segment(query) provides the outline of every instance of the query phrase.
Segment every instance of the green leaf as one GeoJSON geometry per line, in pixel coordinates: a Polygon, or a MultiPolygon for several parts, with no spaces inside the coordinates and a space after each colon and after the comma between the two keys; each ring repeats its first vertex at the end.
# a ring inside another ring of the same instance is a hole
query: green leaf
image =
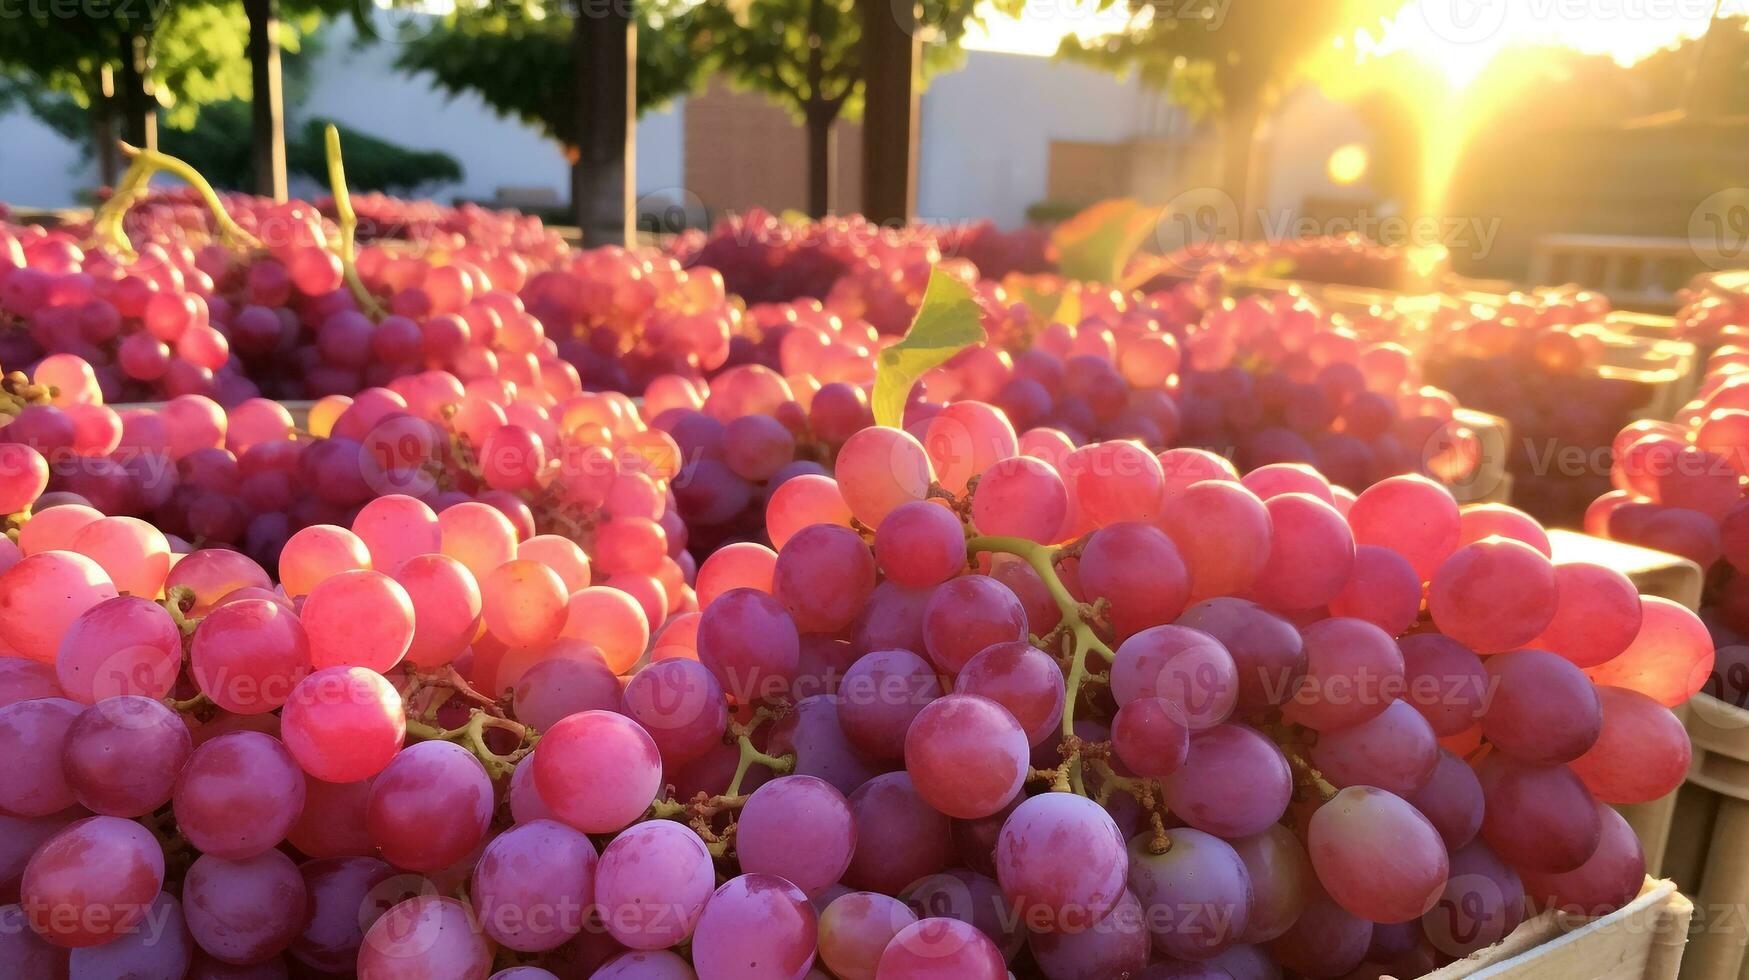
{"type": "Polygon", "coordinates": [[[922,302],[910,328],[902,340],[880,352],[872,401],[873,411],[877,424],[901,429],[904,409],[912,387],[923,374],[947,361],[961,350],[986,339],[981,322],[981,311],[968,285],[938,268],[932,271],[922,302]]]}
{"type": "Polygon", "coordinates": [[[1067,277],[1078,280],[1106,283],[1118,283],[1130,259],[1142,245],[1154,226],[1154,213],[1133,199],[1112,199],[1092,206],[1060,225],[1051,235],[1057,254],[1059,270],[1067,277]]]}

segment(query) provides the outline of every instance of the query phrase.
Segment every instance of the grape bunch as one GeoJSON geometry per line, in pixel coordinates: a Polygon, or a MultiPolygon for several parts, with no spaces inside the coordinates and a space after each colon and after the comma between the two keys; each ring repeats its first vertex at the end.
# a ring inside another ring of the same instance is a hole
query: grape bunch
{"type": "MultiPolygon", "coordinates": [[[[722,425],[719,463],[761,506],[767,541],[715,547],[689,580],[698,604],[651,606],[609,583],[668,547],[621,499],[661,500],[656,476],[616,474],[585,550],[567,536],[535,534],[481,499],[434,507],[406,493],[376,496],[345,526],[317,523],[289,537],[272,571],[234,550],[172,551],[145,521],[102,516],[81,525],[74,504],[37,509],[0,550],[0,726],[13,750],[0,764],[0,840],[6,844],[0,957],[21,975],[345,975],[386,978],[928,978],[1416,975],[1499,940],[1536,908],[1602,915],[1635,897],[1645,874],[1638,841],[1610,805],[1661,797],[1684,778],[1689,743],[1670,709],[1700,688],[1714,654],[1699,618],[1595,564],[1554,564],[1538,522],[1508,507],[1460,505],[1424,476],[1395,476],[1348,496],[1310,466],[1269,465],[1245,476],[1210,452],[1106,439],[1042,459],[990,405],[955,401],[929,417],[924,436],[863,423],[831,446],[830,465],[759,484],[722,461],[798,464],[736,425],[774,410],[780,378],[749,369],[703,393],[664,383],[659,417],[722,425]]],[[[499,424],[459,453],[492,486],[516,477],[530,446],[476,382],[459,396],[431,384],[456,432],[499,424]]],[[[617,396],[577,396],[557,425],[630,439],[640,431],[617,396]]],[[[3,492],[28,500],[49,483],[36,449],[10,442],[3,492]]],[[[317,406],[313,428],[377,412],[363,398],[317,406]]]]}

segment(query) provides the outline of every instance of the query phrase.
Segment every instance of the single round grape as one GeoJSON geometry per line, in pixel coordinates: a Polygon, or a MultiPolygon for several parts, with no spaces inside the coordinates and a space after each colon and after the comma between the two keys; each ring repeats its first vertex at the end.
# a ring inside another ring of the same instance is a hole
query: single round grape
{"type": "Polygon", "coordinates": [[[1589,750],[1598,738],[1602,722],[1601,707],[1596,689],[1582,671],[1565,659],[1542,650],[1521,650],[1488,658],[1486,663],[1492,695],[1480,720],[1484,736],[1501,751],[1531,765],[1548,765],[1570,762],[1589,750]]]}
{"type": "Polygon", "coordinates": [[[728,714],[722,689],[710,672],[700,662],[684,659],[671,659],[650,664],[638,672],[626,686],[620,704],[621,712],[639,724],[657,745],[665,767],[674,767],[693,760],[721,742],[728,722],[728,714]]]}
{"type": "Polygon", "coordinates": [[[480,582],[493,570],[516,557],[517,535],[514,527],[503,513],[488,504],[475,501],[465,501],[445,508],[439,514],[442,553],[461,562],[480,582]]]}
{"type": "Polygon", "coordinates": [[[765,526],[773,548],[781,548],[800,529],[816,524],[832,524],[849,527],[853,517],[836,481],[830,477],[816,474],[805,474],[784,482],[773,491],[765,511],[765,526]]]}
{"type": "Polygon", "coordinates": [[[1186,610],[1175,624],[1209,634],[1222,644],[1234,662],[1238,681],[1237,709],[1250,710],[1283,703],[1292,695],[1307,667],[1300,633],[1291,623],[1253,603],[1239,598],[1220,597],[1206,600],[1186,610]]]}
{"type": "Polygon", "coordinates": [[[475,980],[491,971],[492,954],[484,936],[475,926],[470,908],[456,899],[422,894],[395,905],[368,928],[361,946],[357,964],[359,980],[475,980]]]}
{"type": "Polygon", "coordinates": [[[1196,731],[1222,724],[1232,713],[1238,698],[1238,674],[1233,659],[1220,642],[1208,634],[1182,626],[1166,625],[1143,630],[1123,642],[1118,648],[1111,669],[1111,693],[1120,706],[1141,698],[1160,697],[1172,702],[1181,711],[1185,724],[1196,731]]]}
{"type": "Polygon", "coordinates": [[[366,568],[338,573],[317,584],[304,599],[298,617],[308,636],[312,665],[318,669],[339,666],[361,666],[381,673],[392,669],[407,653],[415,630],[415,610],[409,595],[392,577],[366,568]]]}
{"type": "Polygon", "coordinates": [[[715,879],[711,856],[703,841],[690,829],[676,822],[659,820],[636,824],[616,836],[603,851],[595,872],[596,896],[605,929],[619,942],[635,950],[663,949],[688,939],[715,887],[715,879]]]}
{"type": "Polygon", "coordinates": [[[44,698],[17,702],[0,709],[0,742],[8,746],[8,751],[0,755],[0,810],[15,816],[40,817],[66,809],[76,802],[76,793],[59,762],[62,758],[71,728],[84,709],[77,703],[61,698],[44,698]]]}
{"type": "Polygon", "coordinates": [[[1372,623],[1388,634],[1396,637],[1406,631],[1418,618],[1421,606],[1422,584],[1408,562],[1396,552],[1376,545],[1357,546],[1351,577],[1341,592],[1328,603],[1331,616],[1356,618],[1372,623]]]}
{"type": "Polygon", "coordinates": [[[1251,884],[1252,900],[1246,924],[1240,936],[1240,942],[1261,943],[1275,939],[1287,931],[1297,919],[1306,904],[1306,887],[1313,874],[1304,846],[1291,830],[1277,823],[1259,834],[1233,840],[1230,844],[1244,864],[1251,884]]]}
{"type": "Polygon", "coordinates": [[[629,670],[644,653],[650,637],[650,625],[648,617],[636,600],[620,589],[601,586],[592,586],[571,595],[568,602],[566,621],[560,636],[586,640],[595,645],[605,655],[610,666],[617,672],[629,670]]]}
{"type": "Polygon", "coordinates": [[[723,593],[736,588],[748,588],[770,594],[773,590],[773,580],[778,555],[775,551],[753,542],[736,542],[714,551],[700,565],[696,578],[696,587],[700,607],[707,608],[723,593]]]}
{"type": "Polygon", "coordinates": [[[1128,521],[1151,522],[1159,513],[1164,490],[1164,475],[1158,459],[1139,444],[1131,441],[1106,441],[1085,446],[1072,452],[1062,467],[1074,507],[1086,519],[1098,527],[1128,521]]]}
{"type": "Polygon", "coordinates": [[[1502,504],[1487,503],[1466,505],[1460,508],[1460,524],[1459,547],[1494,536],[1518,540],[1529,545],[1544,554],[1552,557],[1552,550],[1547,533],[1535,518],[1518,509],[1502,504]]]}
{"type": "Polygon", "coordinates": [[[1239,594],[1251,587],[1266,566],[1271,550],[1272,524],[1268,508],[1255,494],[1235,481],[1211,479],[1189,485],[1175,492],[1168,490],[1159,525],[1172,539],[1189,571],[1192,595],[1202,597],[1239,594]]]}
{"type": "Polygon", "coordinates": [[[537,562],[551,569],[559,575],[567,595],[588,587],[592,580],[592,570],[588,556],[575,542],[557,534],[542,534],[528,539],[518,544],[517,559],[537,562]]]}
{"type": "MultiPolygon", "coordinates": [[[[63,696],[62,685],[57,681],[55,669],[46,664],[18,657],[0,656],[0,707],[27,700],[42,698],[58,698],[63,696]]],[[[80,703],[91,703],[94,698],[80,703]]]]}
{"type": "Polygon", "coordinates": [[[771,977],[799,978],[806,974],[816,955],[817,915],[801,890],[781,878],[767,874],[744,874],[726,881],[712,896],[699,919],[692,938],[692,959],[700,980],[764,980],[771,977]]]}
{"type": "Polygon", "coordinates": [[[1521,872],[1564,873],[1580,867],[1597,850],[1602,828],[1593,799],[1580,779],[1566,766],[1534,766],[1512,760],[1501,753],[1491,753],[1476,770],[1483,790],[1485,805],[1481,836],[1499,856],[1521,872]]]}
{"type": "Polygon", "coordinates": [[[1121,762],[1137,775],[1163,779],[1177,770],[1188,756],[1191,732],[1182,709],[1174,702],[1161,697],[1137,698],[1120,707],[1112,722],[1113,748],[1121,762]]]}
{"type": "Polygon", "coordinates": [[[585,711],[566,717],[545,732],[533,751],[534,778],[542,800],[564,822],[588,834],[617,832],[638,819],[657,795],[662,785],[662,761],[655,742],[637,723],[615,712],[585,711]]]}
{"type": "Polygon", "coordinates": [[[1128,859],[1125,841],[1111,817],[1097,803],[1075,794],[1047,793],[1024,800],[1009,816],[999,834],[995,856],[996,871],[1002,890],[1023,923],[1032,931],[1083,932],[1110,912],[1125,893],[1128,859]]]}
{"type": "Polygon", "coordinates": [[[297,820],[305,803],[305,779],[294,758],[279,740],[257,731],[236,731],[208,740],[196,747],[177,778],[172,799],[177,825],[187,840],[203,853],[230,859],[246,859],[277,846],[297,820]]]}
{"type": "Polygon", "coordinates": [[[1240,725],[1227,724],[1192,733],[1187,759],[1164,783],[1164,799],[1173,814],[1192,827],[1227,839],[1258,834],[1281,818],[1292,795],[1292,780],[1288,764],[1279,747],[1254,729],[1240,725]]]}
{"type": "Polygon", "coordinates": [[[800,632],[835,633],[849,626],[860,613],[876,583],[876,563],[867,546],[856,532],[833,525],[817,525],[802,529],[787,542],[777,558],[773,580],[773,595],[782,603],[800,632]]]}
{"type": "Polygon", "coordinates": [[[956,495],[964,494],[969,480],[988,470],[996,462],[1017,456],[1018,442],[1014,428],[1002,410],[984,402],[967,400],[950,403],[930,419],[923,437],[923,442],[938,480],[947,491],[956,495]]]}
{"type": "Polygon", "coordinates": [[[93,816],[68,824],[38,848],[25,867],[20,888],[20,902],[32,930],[56,946],[77,948],[106,944],[131,930],[150,910],[164,882],[163,851],[151,832],[137,822],[116,817],[93,816]]]}
{"type": "Polygon", "coordinates": [[[371,855],[375,849],[365,825],[369,796],[374,780],[369,779],[347,784],[326,783],[305,775],[305,802],[300,816],[287,833],[286,838],[299,852],[314,858],[331,858],[371,855]]]}
{"type": "Polygon", "coordinates": [[[1559,909],[1568,913],[1589,916],[1607,915],[1626,905],[1638,895],[1645,881],[1646,867],[1641,844],[1633,829],[1619,813],[1609,806],[1598,802],[1596,809],[1602,830],[1597,848],[1584,864],[1568,872],[1550,873],[1528,870],[1523,873],[1525,894],[1540,906],[1559,909]]]}
{"type": "Polygon", "coordinates": [[[1555,565],[1555,574],[1558,596],[1554,617],[1545,629],[1526,645],[1557,654],[1582,668],[1596,667],[1618,656],[1632,644],[1640,628],[1643,615],[1641,598],[1637,587],[1623,574],[1613,569],[1589,563],[1576,562],[1555,565]]]}
{"type": "Polygon", "coordinates": [[[1080,980],[1084,978],[1141,976],[1149,958],[1151,942],[1142,907],[1132,892],[1127,891],[1118,905],[1090,929],[1075,933],[1035,932],[1028,937],[1028,945],[1043,974],[1053,980],[1080,980]]]}
{"type": "Polygon", "coordinates": [[[308,897],[301,874],[291,860],[279,851],[269,850],[248,858],[233,861],[205,853],[190,866],[183,888],[184,909],[189,931],[203,951],[222,962],[243,965],[257,963],[286,949],[304,928],[308,897]]]}
{"type": "Polygon", "coordinates": [[[1351,577],[1355,543],[1347,523],[1333,507],[1318,498],[1300,493],[1290,493],[1268,498],[1265,503],[1271,523],[1271,541],[1268,559],[1251,586],[1251,597],[1272,610],[1287,612],[1314,609],[1338,596],[1351,577]]]}
{"type": "Polygon", "coordinates": [[[1431,777],[1437,763],[1439,748],[1435,734],[1426,720],[1405,701],[1393,701],[1380,715],[1352,727],[1322,732],[1311,752],[1311,763],[1336,787],[1373,786],[1406,798],[1420,790],[1431,777]]]}
{"type": "Polygon", "coordinates": [[[1315,468],[1305,463],[1282,462],[1266,464],[1246,473],[1241,479],[1242,484],[1264,499],[1296,492],[1312,496],[1326,503],[1334,503],[1333,490],[1329,480],[1315,468]]]}
{"type": "Polygon", "coordinates": [[[272,590],[273,582],[264,569],[253,560],[237,551],[213,548],[194,551],[174,563],[165,582],[166,590],[176,586],[186,586],[195,592],[195,600],[192,615],[205,615],[226,596],[240,589],[252,587],[272,590]]]}
{"type": "Polygon", "coordinates": [[[698,634],[698,659],[711,671],[727,694],[745,704],[785,692],[799,663],[799,642],[796,625],[778,599],[757,590],[738,588],[725,593],[703,611],[698,634]]]}
{"type": "Polygon", "coordinates": [[[63,634],[54,664],[54,676],[67,697],[86,705],[117,695],[137,695],[157,699],[170,694],[183,659],[181,634],[165,607],[140,596],[119,596],[91,607],[74,620],[63,634]]]}
{"type": "Polygon", "coordinates": [[[1288,720],[1323,732],[1357,725],[1382,713],[1404,687],[1404,655],[1389,635],[1370,623],[1355,619],[1335,618],[1320,621],[1302,631],[1308,670],[1283,711],[1288,720]]]}
{"type": "Polygon", "coordinates": [[[1524,888],[1517,873],[1499,859],[1485,843],[1475,841],[1450,851],[1448,880],[1438,902],[1421,919],[1422,930],[1433,947],[1447,955],[1461,957],[1499,941],[1517,927],[1524,915],[1524,888]]]}
{"type": "Polygon", "coordinates": [[[915,654],[905,650],[873,651],[855,660],[845,673],[837,697],[837,718],[845,736],[858,751],[873,759],[898,760],[903,757],[906,734],[915,718],[928,704],[941,696],[942,687],[933,667],[915,654]]]}
{"type": "Polygon", "coordinates": [[[67,730],[60,762],[65,777],[80,805],[95,813],[123,817],[140,817],[169,802],[178,774],[194,749],[188,727],[176,713],[161,703],[138,695],[108,698],[84,710],[67,730]]]}
{"type": "Polygon", "coordinates": [[[469,894],[483,930],[496,942],[524,953],[551,950],[578,934],[586,927],[594,891],[597,856],[594,845],[580,832],[551,820],[539,820],[514,826],[489,842],[474,869],[469,894]]]}
{"type": "Polygon", "coordinates": [[[766,733],[766,751],[773,755],[795,755],[794,774],[818,776],[846,794],[853,792],[866,781],[887,768],[860,753],[845,736],[838,709],[839,699],[836,695],[815,695],[803,699],[785,716],[770,726],[766,733]]]}
{"type": "Polygon", "coordinates": [[[955,679],[954,692],[987,697],[1007,708],[1021,725],[1031,745],[1041,745],[1059,729],[1065,694],[1065,682],[1061,668],[1049,655],[1025,641],[1009,641],[988,647],[969,660],[955,679]]]}
{"type": "Polygon", "coordinates": [[[850,892],[834,899],[821,913],[818,924],[818,951],[820,960],[839,980],[874,980],[881,954],[894,937],[907,926],[917,921],[917,916],[903,901],[874,892],[850,892]]]}
{"type": "Polygon", "coordinates": [[[5,444],[0,451],[0,500],[0,512],[11,514],[23,511],[43,493],[49,481],[49,467],[41,453],[31,446],[15,442],[5,444]]]}
{"type": "Polygon", "coordinates": [[[1601,708],[1601,730],[1593,746],[1569,765],[1595,797],[1606,804],[1628,804],[1650,802],[1676,790],[1685,779],[1693,748],[1680,720],[1671,711],[1645,695],[1623,688],[1605,686],[1594,689],[1601,708]]]}
{"type": "Polygon", "coordinates": [[[971,819],[996,813],[1019,793],[1027,776],[1030,747],[1026,735],[1012,714],[996,702],[975,695],[953,694],[931,702],[918,713],[906,733],[904,749],[905,765],[922,797],[933,807],[952,817],[971,819]]]}
{"type": "Polygon", "coordinates": [[[994,878],[977,871],[957,868],[924,877],[911,884],[900,896],[917,916],[953,918],[974,925],[994,943],[1005,959],[1012,959],[1025,944],[1026,931],[1010,912],[1000,887],[994,878]]]}
{"type": "Polygon", "coordinates": [[[1438,567],[1430,581],[1427,606],[1440,631],[1480,653],[1495,653],[1520,648],[1535,639],[1552,621],[1557,605],[1558,590],[1554,567],[1548,558],[1528,545],[1510,539],[1488,539],[1458,548],[1438,567]]]}
{"type": "Polygon", "coordinates": [[[999,950],[983,933],[968,923],[946,918],[925,918],[906,926],[896,934],[882,953],[876,969],[877,977],[887,976],[913,978],[917,980],[1003,980],[1009,973],[999,950]]]}
{"type": "Polygon", "coordinates": [[[190,651],[190,669],[197,686],[220,707],[237,714],[260,714],[282,706],[294,687],[311,670],[311,648],[300,619],[279,603],[262,599],[247,599],[224,604],[208,613],[196,628],[190,651]]]}
{"type": "Polygon", "coordinates": [[[1440,738],[1454,736],[1475,727],[1489,701],[1492,681],[1480,658],[1461,643],[1437,633],[1404,636],[1398,643],[1404,666],[1405,699],[1423,715],[1440,738]]]}
{"type": "Polygon", "coordinates": [[[1407,560],[1419,581],[1426,581],[1459,544],[1461,520],[1457,503],[1448,490],[1422,475],[1401,475],[1382,480],[1360,493],[1348,516],[1357,545],[1375,545],[1392,550],[1407,560]]]}
{"type": "MultiPolygon", "coordinates": [[[[82,613],[119,594],[102,567],[88,557],[68,551],[43,551],[29,555],[0,575],[0,640],[23,657],[45,663],[53,663],[63,636],[82,613]]],[[[26,527],[42,519],[37,516],[26,527]]]]}
{"type": "Polygon", "coordinates": [[[1371,786],[1350,786],[1322,805],[1312,817],[1308,829],[1308,851],[1319,880],[1331,897],[1348,912],[1373,922],[1392,923],[1417,919],[1435,904],[1445,885],[1449,869],[1444,843],[1431,823],[1399,796],[1371,786]],[[1380,841],[1391,841],[1389,848],[1380,848],[1380,841]]]}
{"type": "Polygon", "coordinates": [[[555,571],[535,561],[520,559],[507,562],[492,570],[480,583],[484,621],[487,627],[502,643],[518,646],[539,646],[555,640],[565,625],[568,595],[562,580],[555,571]]]}
{"type": "Polygon", "coordinates": [[[69,546],[71,550],[90,557],[100,565],[108,575],[118,592],[151,600],[161,595],[171,565],[169,544],[163,533],[152,525],[135,517],[119,516],[103,518],[87,524],[74,534],[69,546]]]}
{"type": "Polygon", "coordinates": [[[1046,462],[1026,456],[1016,456],[998,461],[980,474],[972,498],[971,518],[980,534],[1017,537],[1045,544],[1053,543],[1067,516],[1069,507],[1068,493],[1060,474],[1046,462]]]}
{"type": "Polygon", "coordinates": [[[1623,687],[1645,694],[1667,707],[1675,708],[1701,690],[1712,670],[1714,659],[1711,638],[1701,620],[1684,606],[1661,597],[1642,596],[1643,619],[1638,632],[1628,649],[1609,661],[1586,671],[1596,685],[1623,687]]]}
{"type": "Polygon", "coordinates": [[[827,782],[812,776],[783,776],[766,783],[752,793],[738,817],[735,842],[739,864],[744,872],[771,874],[785,879],[814,899],[840,879],[849,864],[856,845],[855,824],[845,796],[827,782]]]}
{"type": "Polygon", "coordinates": [[[1120,641],[1146,629],[1170,623],[1182,613],[1191,591],[1191,578],[1175,545],[1166,533],[1150,525],[1137,523],[1119,523],[1096,530],[1085,544],[1077,567],[1081,586],[1086,595],[1108,601],[1107,617],[1120,641]]]}
{"type": "Polygon", "coordinates": [[[1012,591],[989,576],[965,575],[947,581],[932,591],[923,612],[923,639],[929,658],[947,674],[957,674],[973,656],[994,643],[1027,639],[1028,623],[1024,607],[1012,591]]]}
{"type": "Polygon", "coordinates": [[[1484,809],[1483,793],[1480,782],[1473,769],[1460,758],[1445,749],[1441,749],[1431,777],[1418,791],[1405,798],[1432,823],[1450,850],[1454,851],[1472,841],[1481,828],[1484,809]]]}
{"type": "Polygon", "coordinates": [[[1267,944],[1267,949],[1276,965],[1306,976],[1340,977],[1352,970],[1362,962],[1370,945],[1374,928],[1373,924],[1346,911],[1314,883],[1309,883],[1306,905],[1300,916],[1286,933],[1267,944]]]}
{"type": "MultiPolygon", "coordinates": [[[[71,951],[60,974],[33,974],[28,967],[19,975],[24,977],[58,975],[74,978],[117,977],[176,977],[186,975],[195,958],[195,945],[188,931],[180,902],[167,892],[160,892],[140,922],[113,940],[102,945],[82,947],[71,951]]],[[[34,934],[25,928],[22,934],[34,938],[34,934]]]]}
{"type": "Polygon", "coordinates": [[[298,531],[288,539],[280,554],[279,576],[288,596],[295,597],[306,595],[318,585],[330,577],[346,571],[371,567],[370,551],[364,542],[350,530],[333,525],[313,525],[298,531]]]}
{"type": "Polygon", "coordinates": [[[308,920],[290,947],[289,954],[302,964],[323,972],[344,972],[354,968],[365,931],[381,911],[385,882],[392,890],[395,871],[388,863],[371,857],[355,856],[305,861],[298,869],[304,883],[309,913],[308,920]]]}
{"type": "MultiPolygon", "coordinates": [[[[689,963],[677,954],[666,950],[620,952],[607,960],[591,976],[591,980],[696,980],[696,974],[689,963]]],[[[501,972],[492,976],[489,980],[559,980],[556,976],[547,971],[524,967],[501,972]],[[516,970],[533,971],[525,975],[516,970]]]]}
{"type": "Polygon", "coordinates": [[[900,505],[888,514],[877,530],[874,543],[874,553],[880,568],[887,578],[909,588],[931,588],[944,582],[964,569],[967,563],[965,533],[959,520],[950,509],[933,501],[920,501],[900,505]]]}
{"type": "Polygon", "coordinates": [[[1218,837],[1190,828],[1177,828],[1168,832],[1169,848],[1157,853],[1152,830],[1136,835],[1129,844],[1129,884],[1141,906],[1156,947],[1166,955],[1184,959],[1204,959],[1237,942],[1247,929],[1253,893],[1248,868],[1233,847],[1218,837]]]}
{"type": "Polygon", "coordinates": [[[413,609],[414,631],[404,659],[415,667],[428,668],[450,663],[465,650],[477,633],[482,618],[483,602],[478,586],[471,572],[457,560],[442,554],[422,554],[404,560],[394,574],[394,579],[406,593],[413,609]]]}
{"type": "Polygon", "coordinates": [[[459,745],[433,740],[408,746],[374,779],[366,809],[366,828],[386,861],[409,871],[430,872],[445,868],[471,853],[486,835],[494,802],[491,782],[478,760],[459,745]]]}
{"type": "Polygon", "coordinates": [[[901,504],[924,499],[934,474],[927,453],[914,437],[901,430],[880,426],[859,430],[840,447],[834,464],[838,488],[853,515],[867,526],[878,527],[887,514],[901,504]]]}
{"type": "Polygon", "coordinates": [[[950,836],[950,819],[928,805],[917,792],[909,775],[901,771],[873,776],[847,796],[855,822],[858,845],[843,879],[851,887],[895,895],[916,879],[947,869],[954,857],[950,836]]]}
{"type": "Polygon", "coordinates": [[[318,779],[332,783],[350,783],[372,777],[385,768],[401,749],[405,737],[406,719],[400,694],[382,675],[362,667],[335,666],[316,671],[300,681],[282,711],[281,728],[283,742],[303,770],[318,779]]]}

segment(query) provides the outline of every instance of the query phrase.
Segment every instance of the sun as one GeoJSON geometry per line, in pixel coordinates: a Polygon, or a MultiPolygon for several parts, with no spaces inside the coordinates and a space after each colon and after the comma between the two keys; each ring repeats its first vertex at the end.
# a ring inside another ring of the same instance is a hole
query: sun
{"type": "Polygon", "coordinates": [[[1350,186],[1357,183],[1365,177],[1370,167],[1370,156],[1368,151],[1362,144],[1352,143],[1337,148],[1331,155],[1326,164],[1327,174],[1332,182],[1340,186],[1350,186]]]}

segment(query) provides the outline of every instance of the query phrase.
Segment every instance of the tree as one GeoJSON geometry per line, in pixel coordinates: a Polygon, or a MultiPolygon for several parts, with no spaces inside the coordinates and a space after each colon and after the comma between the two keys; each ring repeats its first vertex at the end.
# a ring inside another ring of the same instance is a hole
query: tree
{"type": "Polygon", "coordinates": [[[1138,72],[1143,82],[1162,88],[1197,115],[1219,113],[1223,121],[1223,188],[1244,216],[1251,193],[1255,135],[1270,108],[1299,76],[1301,68],[1335,39],[1360,27],[1374,26],[1403,6],[1400,0],[1126,0],[1133,17],[1131,30],[1085,41],[1072,36],[1064,40],[1059,55],[1119,73],[1138,72]]]}

